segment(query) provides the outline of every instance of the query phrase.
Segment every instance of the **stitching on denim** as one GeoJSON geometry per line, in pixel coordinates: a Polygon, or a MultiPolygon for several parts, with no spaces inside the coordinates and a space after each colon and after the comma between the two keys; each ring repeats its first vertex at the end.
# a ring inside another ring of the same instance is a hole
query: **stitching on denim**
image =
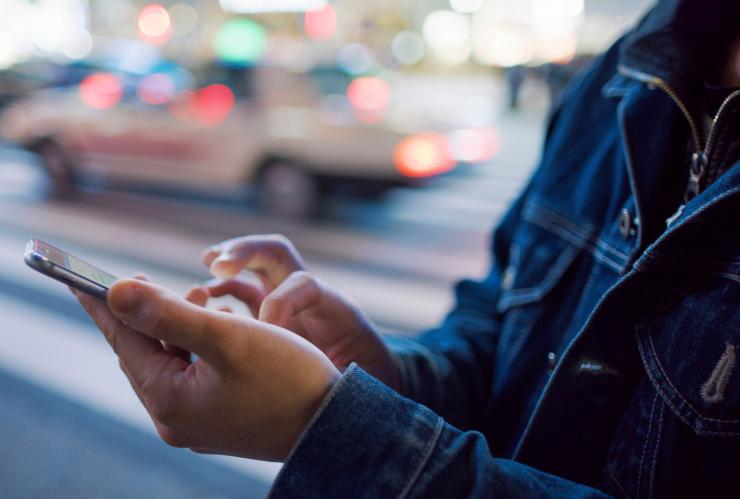
{"type": "Polygon", "coordinates": [[[533,292],[541,292],[541,290],[548,287],[553,281],[557,280],[562,271],[567,267],[577,251],[577,249],[570,247],[566,247],[558,257],[548,273],[546,279],[537,286],[533,286],[526,288],[516,288],[509,291],[506,293],[512,298],[516,298],[522,295],[529,294],[533,292]]]}
{"type": "MultiPolygon", "coordinates": [[[[640,198],[640,193],[636,180],[631,143],[625,122],[626,118],[626,113],[625,109],[630,101],[629,95],[620,101],[617,107],[617,119],[623,139],[623,148],[625,152],[625,162],[630,188],[635,200],[635,208],[637,217],[641,220],[644,220],[640,198]]],[[[642,246],[643,234],[643,224],[638,224],[638,233],[636,245],[638,248],[642,246]]]]}
{"type": "Polygon", "coordinates": [[[604,251],[611,253],[616,257],[620,257],[624,259],[629,259],[628,255],[622,252],[610,245],[604,240],[597,236],[591,225],[586,229],[580,227],[561,215],[553,211],[536,204],[532,203],[535,209],[542,212],[543,218],[549,218],[553,222],[560,225],[565,229],[569,229],[577,234],[581,234],[584,238],[589,240],[597,246],[601,247],[604,251]]]}
{"type": "Polygon", "coordinates": [[[644,460],[649,442],[653,424],[653,419],[655,408],[657,404],[659,398],[659,394],[656,388],[656,393],[653,402],[649,419],[649,424],[640,460],[638,467],[638,473],[636,489],[636,494],[639,498],[640,494],[640,488],[642,472],[644,460]]]}
{"type": "Polygon", "coordinates": [[[594,243],[595,236],[586,237],[576,234],[552,221],[535,213],[522,215],[527,220],[562,237],[578,247],[586,249],[599,259],[604,261],[618,271],[621,271],[623,264],[616,261],[599,249],[594,243]]]}
{"type": "Polygon", "coordinates": [[[579,236],[583,239],[587,239],[592,236],[594,232],[593,227],[589,224],[584,228],[571,222],[571,221],[531,200],[527,205],[525,212],[528,215],[546,219],[560,226],[564,229],[568,230],[579,236]]]}
{"type": "Polygon", "coordinates": [[[708,380],[701,386],[700,393],[703,400],[707,403],[714,404],[724,400],[724,396],[727,385],[734,368],[736,352],[736,346],[726,342],[726,347],[720,358],[714,368],[708,380]]]}
{"type": "Polygon", "coordinates": [[[729,279],[740,283],[740,276],[733,274],[721,272],[709,272],[710,275],[715,275],[728,278],[729,279]]]}
{"type": "Polygon", "coordinates": [[[586,249],[599,260],[609,265],[614,270],[618,272],[622,271],[623,265],[613,260],[597,248],[588,240],[582,238],[545,219],[534,216],[531,218],[523,217],[533,223],[561,237],[570,242],[579,248],[586,249]]]}
{"type": "Polygon", "coordinates": [[[643,253],[636,265],[642,260],[648,260],[652,258],[660,261],[660,254],[654,250],[666,239],[671,237],[679,229],[686,225],[691,223],[697,218],[701,216],[704,212],[713,207],[727,198],[740,192],[740,186],[724,192],[699,208],[695,212],[690,214],[685,218],[659,236],[643,253]]]}
{"type": "MultiPolygon", "coordinates": [[[[685,400],[678,390],[672,383],[669,378],[659,359],[654,343],[651,325],[656,319],[662,315],[672,306],[687,295],[694,286],[694,284],[689,284],[663,303],[660,306],[656,312],[647,320],[642,325],[638,325],[635,331],[639,352],[645,366],[647,375],[664,397],[666,402],[681,420],[693,429],[693,425],[680,415],[680,412],[670,399],[670,395],[662,389],[660,381],[654,377],[652,370],[647,367],[650,363],[646,353],[643,348],[643,343],[640,339],[640,330],[642,326],[646,329],[652,355],[664,377],[668,383],[675,392],[698,417],[707,421],[722,423],[740,423],[738,420],[724,420],[720,419],[706,418],[700,414],[694,407],[685,400]]],[[[694,429],[698,433],[712,433],[723,434],[727,432],[716,432],[709,430],[702,430],[694,429]]]]}
{"type": "Polygon", "coordinates": [[[282,478],[294,455],[307,437],[307,435],[316,422],[322,415],[328,405],[332,401],[342,385],[346,383],[350,373],[358,368],[357,364],[353,362],[345,370],[343,374],[330,390],[318,408],[314,413],[310,420],[290,451],[276,477],[268,494],[268,498],[274,497],[273,493],[275,485],[282,482],[282,478]]]}
{"type": "Polygon", "coordinates": [[[661,400],[661,406],[659,410],[658,421],[658,428],[656,438],[651,469],[648,493],[648,497],[653,497],[654,486],[655,478],[655,472],[657,465],[657,461],[661,438],[662,434],[662,429],[665,410],[664,404],[661,400]]]}
{"type": "MultiPolygon", "coordinates": [[[[673,414],[677,417],[687,426],[693,429],[696,435],[717,436],[729,436],[731,437],[740,436],[740,432],[726,432],[710,430],[704,430],[698,429],[682,415],[678,408],[674,405],[670,399],[670,397],[661,387],[659,382],[654,376],[650,369],[645,369],[647,375],[651,382],[662,397],[667,406],[671,408],[673,414]]],[[[647,354],[644,350],[642,343],[638,340],[638,349],[641,358],[644,364],[648,364],[647,354]]]]}
{"type": "Polygon", "coordinates": [[[735,424],[740,423],[740,420],[733,420],[709,418],[702,416],[683,396],[671,381],[661,363],[656,351],[652,336],[652,330],[650,326],[647,326],[648,332],[648,337],[655,362],[656,362],[666,381],[678,396],[688,407],[694,413],[703,420],[712,422],[725,423],[730,423],[735,424]]]}
{"type": "Polygon", "coordinates": [[[399,494],[398,498],[402,499],[408,495],[412,487],[417,480],[426,464],[428,462],[441,434],[443,427],[443,419],[438,417],[434,432],[427,442],[422,454],[422,458],[403,491],[399,494]]]}
{"type": "Polygon", "coordinates": [[[499,301],[497,308],[498,312],[503,312],[510,307],[529,302],[540,300],[552,287],[560,278],[567,267],[571,264],[577,253],[577,249],[572,247],[567,247],[556,260],[547,275],[546,279],[537,287],[521,288],[516,289],[506,292],[499,301]]]}
{"type": "MultiPolygon", "coordinates": [[[[692,428],[697,435],[735,436],[740,436],[740,432],[724,432],[709,430],[702,430],[695,428],[695,426],[684,417],[678,409],[672,402],[669,395],[664,391],[650,369],[645,369],[648,377],[656,389],[661,395],[667,406],[670,407],[674,415],[680,419],[684,424],[690,428],[692,428]]],[[[647,362],[646,353],[643,348],[641,343],[638,340],[638,348],[641,358],[645,364],[647,362]]]]}
{"type": "Polygon", "coordinates": [[[540,212],[540,216],[544,218],[549,218],[551,222],[561,225],[565,229],[581,235],[588,240],[604,250],[611,253],[615,256],[627,260],[628,256],[607,243],[602,239],[597,236],[591,225],[588,225],[588,229],[584,229],[561,215],[551,210],[533,202],[531,202],[533,214],[540,212]]]}
{"type": "Polygon", "coordinates": [[[620,482],[616,477],[612,469],[611,465],[607,465],[606,469],[612,479],[615,483],[619,489],[624,495],[626,498],[631,499],[632,496],[626,492],[626,491],[620,482]]]}

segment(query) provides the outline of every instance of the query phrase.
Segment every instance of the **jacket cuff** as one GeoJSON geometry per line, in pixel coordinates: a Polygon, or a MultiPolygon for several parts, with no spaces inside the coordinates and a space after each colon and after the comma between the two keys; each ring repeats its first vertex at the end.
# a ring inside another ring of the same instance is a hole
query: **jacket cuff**
{"type": "Polygon", "coordinates": [[[353,362],[326,397],[289,456],[273,485],[270,497],[346,497],[350,490],[353,497],[374,497],[403,496],[410,490],[432,454],[443,428],[443,420],[431,411],[401,396],[365,372],[353,362]]]}

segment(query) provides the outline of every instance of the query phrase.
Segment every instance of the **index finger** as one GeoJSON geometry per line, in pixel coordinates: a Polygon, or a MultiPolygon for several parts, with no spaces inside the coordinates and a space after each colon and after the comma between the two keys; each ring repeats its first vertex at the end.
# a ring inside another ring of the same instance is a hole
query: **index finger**
{"type": "Polygon", "coordinates": [[[256,273],[261,279],[268,290],[275,288],[292,273],[305,268],[304,262],[291,242],[282,235],[251,235],[230,240],[208,249],[204,254],[204,263],[209,266],[213,276],[224,278],[234,278],[241,270],[246,269],[256,273]]]}

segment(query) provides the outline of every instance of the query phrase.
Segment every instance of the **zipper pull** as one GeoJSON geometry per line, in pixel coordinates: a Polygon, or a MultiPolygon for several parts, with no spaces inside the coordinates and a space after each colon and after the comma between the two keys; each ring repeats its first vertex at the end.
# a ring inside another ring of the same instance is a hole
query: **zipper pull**
{"type": "Polygon", "coordinates": [[[691,164],[689,174],[689,178],[687,188],[685,192],[684,201],[688,202],[699,194],[700,190],[700,182],[706,166],[706,154],[702,151],[700,152],[696,152],[692,154],[691,164]]]}

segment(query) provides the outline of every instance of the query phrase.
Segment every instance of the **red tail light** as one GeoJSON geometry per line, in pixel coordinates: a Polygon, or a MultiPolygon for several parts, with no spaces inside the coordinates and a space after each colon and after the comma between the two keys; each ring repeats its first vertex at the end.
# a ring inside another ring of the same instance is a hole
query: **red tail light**
{"type": "Polygon", "coordinates": [[[450,152],[449,145],[443,136],[433,133],[425,133],[407,137],[397,144],[394,153],[395,166],[401,174],[410,177],[427,177],[443,173],[452,169],[455,163],[450,152]]]}

